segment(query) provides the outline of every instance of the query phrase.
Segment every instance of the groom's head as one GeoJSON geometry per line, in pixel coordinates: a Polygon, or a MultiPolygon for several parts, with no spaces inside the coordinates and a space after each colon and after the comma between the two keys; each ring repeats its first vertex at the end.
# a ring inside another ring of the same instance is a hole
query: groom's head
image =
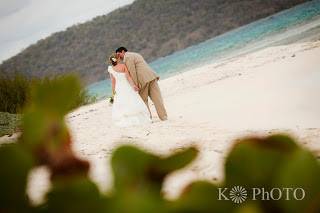
{"type": "Polygon", "coordinates": [[[121,59],[123,60],[126,52],[129,51],[124,47],[119,47],[116,51],[117,56],[121,59]]]}

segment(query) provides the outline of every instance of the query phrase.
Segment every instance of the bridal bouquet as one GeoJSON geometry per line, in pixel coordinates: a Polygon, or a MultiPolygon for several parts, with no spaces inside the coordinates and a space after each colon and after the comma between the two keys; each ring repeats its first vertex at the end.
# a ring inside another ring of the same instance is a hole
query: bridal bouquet
{"type": "Polygon", "coordinates": [[[114,96],[113,95],[109,97],[108,100],[109,104],[113,104],[114,100],[114,96]]]}
{"type": "Polygon", "coordinates": [[[112,94],[108,99],[109,104],[112,105],[114,101],[115,92],[113,93],[112,94]]]}

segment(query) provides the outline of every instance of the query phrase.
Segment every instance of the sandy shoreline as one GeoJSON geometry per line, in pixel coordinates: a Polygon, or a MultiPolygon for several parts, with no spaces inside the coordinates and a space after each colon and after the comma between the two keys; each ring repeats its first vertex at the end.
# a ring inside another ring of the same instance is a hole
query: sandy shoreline
{"type": "MultiPolygon", "coordinates": [[[[66,119],[70,128],[74,142],[73,146],[77,154],[91,162],[91,176],[103,191],[109,191],[112,187],[112,175],[109,162],[113,150],[122,144],[133,144],[145,150],[162,155],[166,155],[181,148],[193,145],[197,146],[200,151],[198,158],[188,167],[169,176],[166,180],[163,191],[168,198],[174,198],[179,195],[182,188],[194,179],[203,179],[213,181],[221,181],[223,177],[223,161],[234,139],[241,136],[256,135],[265,135],[281,132],[288,133],[299,140],[302,145],[312,150],[319,157],[320,155],[320,83],[320,41],[314,42],[298,43],[286,46],[271,47],[248,55],[237,57],[227,61],[208,65],[161,81],[160,84],[170,120],[163,122],[159,121],[155,114],[154,123],[147,127],[142,127],[119,129],[113,126],[111,122],[111,106],[104,100],[92,105],[82,107],[69,114],[66,119]]],[[[48,176],[44,168],[40,168],[32,172],[28,191],[34,201],[40,201],[43,194],[48,188],[48,176]]]]}

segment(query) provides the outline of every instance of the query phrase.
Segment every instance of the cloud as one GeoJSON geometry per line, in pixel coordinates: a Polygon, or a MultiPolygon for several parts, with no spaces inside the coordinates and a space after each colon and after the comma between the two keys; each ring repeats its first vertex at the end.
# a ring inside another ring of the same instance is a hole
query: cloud
{"type": "Polygon", "coordinates": [[[16,54],[26,47],[40,39],[44,38],[55,32],[63,30],[74,24],[81,23],[100,15],[108,13],[117,8],[133,2],[133,0],[51,0],[5,0],[0,3],[0,26],[1,30],[0,39],[0,61],[4,60],[16,54]]]}
{"type": "Polygon", "coordinates": [[[13,0],[9,1],[1,1],[0,4],[0,18],[1,18],[16,12],[20,10],[26,6],[31,1],[29,0],[13,0]]]}

